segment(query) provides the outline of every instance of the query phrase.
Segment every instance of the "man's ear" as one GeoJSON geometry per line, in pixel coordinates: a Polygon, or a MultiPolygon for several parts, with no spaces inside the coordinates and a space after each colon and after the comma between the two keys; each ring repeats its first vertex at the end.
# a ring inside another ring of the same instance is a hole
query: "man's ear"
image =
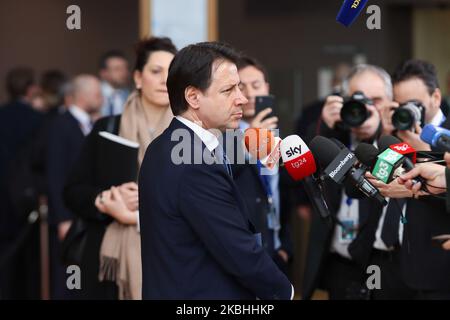
{"type": "Polygon", "coordinates": [[[439,88],[436,88],[433,93],[431,97],[432,98],[432,102],[433,106],[436,110],[439,108],[440,108],[442,100],[442,96],[441,92],[439,88]]]}
{"type": "Polygon", "coordinates": [[[270,95],[270,84],[267,82],[265,82],[266,87],[267,89],[267,91],[270,95]]]}
{"type": "Polygon", "coordinates": [[[190,86],[185,89],[185,98],[188,103],[192,108],[196,110],[199,109],[200,105],[199,104],[200,96],[201,92],[196,88],[192,86],[190,86]]]}

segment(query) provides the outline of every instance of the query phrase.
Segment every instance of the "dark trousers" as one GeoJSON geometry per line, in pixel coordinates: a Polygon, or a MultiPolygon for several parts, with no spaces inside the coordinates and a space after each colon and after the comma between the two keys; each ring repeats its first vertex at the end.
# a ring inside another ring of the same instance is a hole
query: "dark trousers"
{"type": "MultiPolygon", "coordinates": [[[[40,253],[39,226],[36,222],[30,229],[23,242],[14,252],[3,265],[0,266],[0,300],[35,300],[40,299],[41,295],[40,280],[40,253]]],[[[10,250],[11,246],[16,247],[15,240],[0,244],[0,256],[10,250]]]]}
{"type": "Polygon", "coordinates": [[[380,267],[381,275],[381,289],[375,289],[371,290],[371,298],[374,300],[408,300],[413,299],[415,295],[414,291],[407,286],[403,280],[400,268],[400,257],[397,249],[393,251],[385,251],[373,249],[369,265],[375,265],[380,267]]]}
{"type": "Polygon", "coordinates": [[[368,300],[368,291],[366,285],[366,276],[365,271],[356,263],[335,253],[330,253],[323,272],[322,281],[322,287],[329,292],[329,300],[368,300]]]}
{"type": "Polygon", "coordinates": [[[381,289],[377,289],[371,290],[371,298],[374,300],[450,300],[450,291],[446,292],[440,291],[424,291],[416,290],[408,286],[404,281],[401,273],[399,249],[392,251],[382,251],[375,249],[373,249],[369,264],[379,266],[381,271],[381,289]]]}
{"type": "Polygon", "coordinates": [[[69,276],[66,272],[67,266],[64,265],[61,258],[62,254],[61,249],[61,242],[58,238],[56,225],[49,226],[50,265],[50,295],[52,300],[72,300],[77,298],[77,294],[76,290],[68,290],[66,281],[69,276]]]}

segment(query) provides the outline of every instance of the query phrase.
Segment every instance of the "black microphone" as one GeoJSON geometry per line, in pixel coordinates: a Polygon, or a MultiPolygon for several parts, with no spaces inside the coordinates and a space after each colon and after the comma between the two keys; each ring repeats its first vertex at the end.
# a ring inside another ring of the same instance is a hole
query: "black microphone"
{"type": "MultiPolygon", "coordinates": [[[[362,199],[366,197],[366,195],[355,186],[353,182],[349,179],[345,179],[343,183],[344,185],[345,194],[349,197],[355,199],[362,199]]],[[[330,138],[330,140],[336,144],[341,150],[346,148],[346,146],[339,140],[335,138],[330,138]]]]}
{"type": "Polygon", "coordinates": [[[343,184],[344,181],[348,179],[355,186],[368,197],[376,200],[383,205],[387,204],[385,198],[380,194],[379,190],[370,183],[364,176],[366,169],[364,166],[358,166],[356,156],[346,148],[340,149],[337,145],[327,138],[321,136],[317,136],[310,142],[310,149],[322,168],[324,174],[323,176],[331,179],[338,184],[343,184]]]}

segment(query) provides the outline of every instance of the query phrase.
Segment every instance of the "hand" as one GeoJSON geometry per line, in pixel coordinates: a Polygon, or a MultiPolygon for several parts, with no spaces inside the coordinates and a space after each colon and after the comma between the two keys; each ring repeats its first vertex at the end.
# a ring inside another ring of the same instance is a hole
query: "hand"
{"type": "Polygon", "coordinates": [[[111,191],[109,190],[107,190],[102,192],[96,197],[95,201],[95,205],[99,211],[103,213],[107,213],[107,208],[106,208],[104,203],[104,199],[111,197],[111,191]]]}
{"type": "Polygon", "coordinates": [[[400,185],[396,179],[387,184],[379,180],[371,174],[368,171],[365,176],[371,184],[377,188],[384,197],[395,198],[408,198],[413,197],[412,191],[408,190],[404,185],[400,185]]]}
{"type": "Polygon", "coordinates": [[[444,159],[448,168],[450,168],[450,153],[448,152],[447,151],[444,155],[444,159]]]}
{"type": "Polygon", "coordinates": [[[281,249],[279,251],[278,249],[278,254],[285,263],[287,263],[289,259],[289,257],[286,251],[285,251],[281,249]]]}
{"type": "Polygon", "coordinates": [[[323,121],[324,121],[327,126],[332,129],[334,128],[337,122],[342,121],[340,114],[341,110],[343,106],[344,99],[342,97],[338,96],[330,95],[332,96],[328,96],[323,107],[321,116],[323,121]]]}
{"type": "Polygon", "coordinates": [[[390,102],[382,106],[378,109],[379,114],[380,114],[382,126],[382,135],[392,135],[392,134],[395,129],[395,128],[392,123],[392,116],[396,108],[398,108],[399,104],[398,103],[389,101],[390,102]]]}
{"type": "Polygon", "coordinates": [[[419,189],[423,186],[420,182],[414,184],[412,180],[417,177],[420,176],[426,180],[427,184],[427,190],[432,194],[438,194],[443,193],[446,187],[445,166],[440,165],[432,163],[423,163],[415,166],[415,168],[401,176],[397,179],[399,183],[405,185],[406,188],[410,190],[416,195],[426,195],[430,194],[419,189]]]}
{"type": "Polygon", "coordinates": [[[103,208],[102,212],[109,215],[116,220],[121,223],[127,225],[133,225],[137,224],[137,217],[136,213],[128,209],[124,201],[118,188],[113,186],[109,192],[103,192],[103,194],[99,200],[101,208],[103,208]]]}
{"type": "Polygon", "coordinates": [[[59,241],[63,241],[67,234],[72,224],[72,221],[70,220],[66,221],[65,221],[58,224],[57,228],[57,232],[59,241]]]}
{"type": "Polygon", "coordinates": [[[278,117],[274,116],[275,117],[270,117],[266,119],[263,119],[267,116],[272,112],[272,108],[266,108],[259,112],[249,124],[251,128],[277,129],[278,125],[278,117]]]}
{"type": "Polygon", "coordinates": [[[431,151],[431,149],[430,145],[425,142],[421,140],[420,135],[422,131],[422,129],[418,123],[416,123],[415,126],[415,132],[409,131],[410,130],[400,131],[400,129],[397,133],[398,138],[399,138],[404,142],[408,143],[411,147],[418,151],[431,151]]]}
{"type": "Polygon", "coordinates": [[[379,127],[380,123],[380,115],[378,111],[375,106],[371,105],[366,105],[367,110],[371,113],[368,119],[360,126],[356,128],[352,128],[352,132],[361,140],[365,140],[370,138],[374,136],[376,133],[379,127]]]}
{"type": "Polygon", "coordinates": [[[118,188],[123,199],[127,207],[130,211],[137,211],[139,207],[138,190],[138,185],[134,182],[127,182],[129,183],[125,183],[118,187],[118,188]]]}
{"type": "Polygon", "coordinates": [[[450,250],[450,240],[449,240],[445,242],[442,247],[444,248],[442,249],[449,250],[450,250]]]}

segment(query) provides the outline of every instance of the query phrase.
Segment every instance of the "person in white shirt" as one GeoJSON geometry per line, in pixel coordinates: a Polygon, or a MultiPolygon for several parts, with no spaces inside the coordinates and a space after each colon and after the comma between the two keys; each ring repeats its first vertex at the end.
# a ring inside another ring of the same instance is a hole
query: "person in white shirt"
{"type": "Polygon", "coordinates": [[[102,90],[104,101],[101,110],[101,116],[110,116],[120,114],[123,112],[125,103],[130,93],[129,87],[130,77],[129,64],[124,54],[119,51],[109,51],[102,56],[100,60],[100,68],[99,75],[102,82],[102,90]]]}

